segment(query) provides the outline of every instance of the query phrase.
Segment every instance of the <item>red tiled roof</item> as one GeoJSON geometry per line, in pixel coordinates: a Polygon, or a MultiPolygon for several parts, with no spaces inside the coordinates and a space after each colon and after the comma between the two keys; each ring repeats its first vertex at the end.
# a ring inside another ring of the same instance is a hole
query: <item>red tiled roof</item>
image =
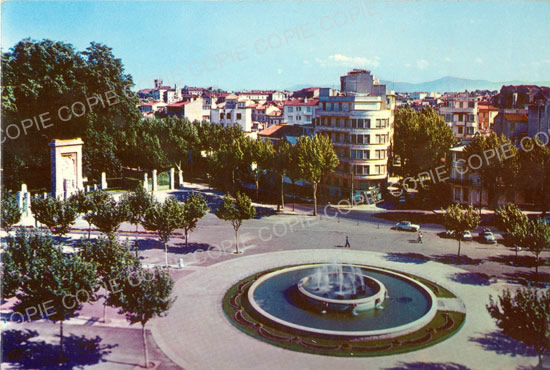
{"type": "Polygon", "coordinates": [[[504,114],[504,118],[508,121],[528,121],[528,114],[504,114]]]}
{"type": "Polygon", "coordinates": [[[167,107],[183,107],[185,105],[189,104],[189,101],[185,101],[187,102],[178,102],[171,104],[167,105],[167,107]]]}
{"type": "Polygon", "coordinates": [[[260,136],[275,138],[281,138],[287,136],[299,136],[303,134],[303,128],[299,126],[291,125],[273,125],[257,133],[260,136]]]}
{"type": "Polygon", "coordinates": [[[308,99],[306,103],[302,100],[295,99],[293,100],[288,100],[284,102],[284,105],[287,106],[314,106],[318,105],[318,100],[316,99],[308,99]]]}

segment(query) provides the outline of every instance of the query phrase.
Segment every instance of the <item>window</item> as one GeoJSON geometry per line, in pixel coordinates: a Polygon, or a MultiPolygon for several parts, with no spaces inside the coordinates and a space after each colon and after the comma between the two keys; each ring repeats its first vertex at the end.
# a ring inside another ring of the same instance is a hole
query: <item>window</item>
{"type": "Polygon", "coordinates": [[[475,122],[475,118],[473,114],[469,114],[469,122],[475,122]]]}
{"type": "Polygon", "coordinates": [[[311,107],[307,107],[307,111],[308,113],[311,112],[311,107]]]}
{"type": "Polygon", "coordinates": [[[357,119],[351,119],[352,128],[355,128],[353,129],[357,128],[357,119]]]}
{"type": "Polygon", "coordinates": [[[229,119],[230,121],[231,117],[231,113],[227,113],[227,119],[229,119]]]}
{"type": "Polygon", "coordinates": [[[379,159],[385,159],[386,155],[386,150],[376,150],[376,157],[374,158],[379,159]]]}
{"type": "Polygon", "coordinates": [[[224,119],[224,113],[220,113],[220,119],[224,119]]]}
{"type": "Polygon", "coordinates": [[[293,112],[293,107],[288,107],[288,112],[293,112]]]}
{"type": "Polygon", "coordinates": [[[296,116],[296,120],[300,121],[301,120],[301,116],[297,115],[299,116],[296,116]]]}
{"type": "Polygon", "coordinates": [[[463,134],[463,128],[462,126],[458,126],[457,130],[458,128],[458,134],[461,135],[463,134]]]}
{"type": "Polygon", "coordinates": [[[240,113],[236,113],[236,119],[239,120],[242,118],[242,114],[240,113]]]}
{"type": "Polygon", "coordinates": [[[296,107],[296,111],[301,111],[302,110],[301,107],[296,107]]]}
{"type": "Polygon", "coordinates": [[[383,165],[376,165],[375,168],[375,174],[379,174],[381,175],[385,174],[385,166],[383,165]]]}
{"type": "Polygon", "coordinates": [[[468,106],[470,107],[468,108],[475,108],[475,102],[469,102],[468,106]]]}
{"type": "Polygon", "coordinates": [[[376,119],[376,128],[384,128],[388,126],[388,119],[376,119]]]}
{"type": "Polygon", "coordinates": [[[376,143],[378,144],[382,144],[386,143],[386,135],[376,135],[376,143]]]}
{"type": "Polygon", "coordinates": [[[473,135],[474,133],[474,127],[468,127],[466,128],[467,130],[467,134],[469,135],[473,135]]]}

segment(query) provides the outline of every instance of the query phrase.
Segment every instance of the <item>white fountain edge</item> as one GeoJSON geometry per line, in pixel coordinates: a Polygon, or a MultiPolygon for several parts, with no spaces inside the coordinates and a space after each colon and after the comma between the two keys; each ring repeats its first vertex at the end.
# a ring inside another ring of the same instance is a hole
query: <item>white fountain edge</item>
{"type": "Polygon", "coordinates": [[[393,338],[409,334],[425,326],[430,323],[438,312],[437,298],[431,290],[423,284],[407,276],[381,268],[351,264],[355,266],[375,270],[395,276],[408,281],[418,286],[425,291],[430,298],[432,302],[430,309],[427,313],[420,318],[412,322],[399,326],[388,329],[384,329],[367,331],[340,331],[326,330],[306,327],[301,325],[294,324],[278,318],[270,314],[261,308],[255,301],[253,297],[254,291],[261,283],[270,278],[285,272],[314,267],[325,263],[314,263],[310,264],[285,268],[283,267],[279,270],[263,275],[250,286],[248,293],[248,301],[257,312],[271,320],[281,325],[307,332],[320,334],[350,337],[368,337],[373,340],[393,338]]]}

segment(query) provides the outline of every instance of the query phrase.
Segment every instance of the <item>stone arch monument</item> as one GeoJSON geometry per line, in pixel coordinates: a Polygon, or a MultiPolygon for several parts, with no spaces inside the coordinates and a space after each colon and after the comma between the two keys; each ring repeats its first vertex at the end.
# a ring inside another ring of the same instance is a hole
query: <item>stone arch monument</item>
{"type": "Polygon", "coordinates": [[[66,198],[78,191],[83,189],[82,168],[82,146],[84,144],[81,138],[66,140],[53,139],[49,145],[51,149],[51,173],[52,185],[51,192],[54,197],[59,198],[66,198]]]}

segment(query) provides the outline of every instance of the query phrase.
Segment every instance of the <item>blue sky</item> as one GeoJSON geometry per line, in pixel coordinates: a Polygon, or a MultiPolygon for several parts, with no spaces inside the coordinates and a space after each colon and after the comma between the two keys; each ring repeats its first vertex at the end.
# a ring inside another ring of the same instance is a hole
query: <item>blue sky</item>
{"type": "Polygon", "coordinates": [[[258,88],[287,88],[297,85],[339,85],[339,76],[354,67],[370,69],[380,79],[410,82],[423,82],[446,76],[503,81],[515,80],[534,81],[550,80],[550,49],[548,39],[550,32],[550,2],[444,2],[380,1],[346,2],[229,2],[174,1],[156,2],[94,2],[2,1],[2,49],[7,50],[26,37],[39,40],[46,38],[72,43],[79,51],[85,49],[91,41],[101,42],[113,48],[114,54],[121,59],[139,88],[150,86],[154,77],[161,77],[167,85],[215,86],[227,89],[258,88]]]}

